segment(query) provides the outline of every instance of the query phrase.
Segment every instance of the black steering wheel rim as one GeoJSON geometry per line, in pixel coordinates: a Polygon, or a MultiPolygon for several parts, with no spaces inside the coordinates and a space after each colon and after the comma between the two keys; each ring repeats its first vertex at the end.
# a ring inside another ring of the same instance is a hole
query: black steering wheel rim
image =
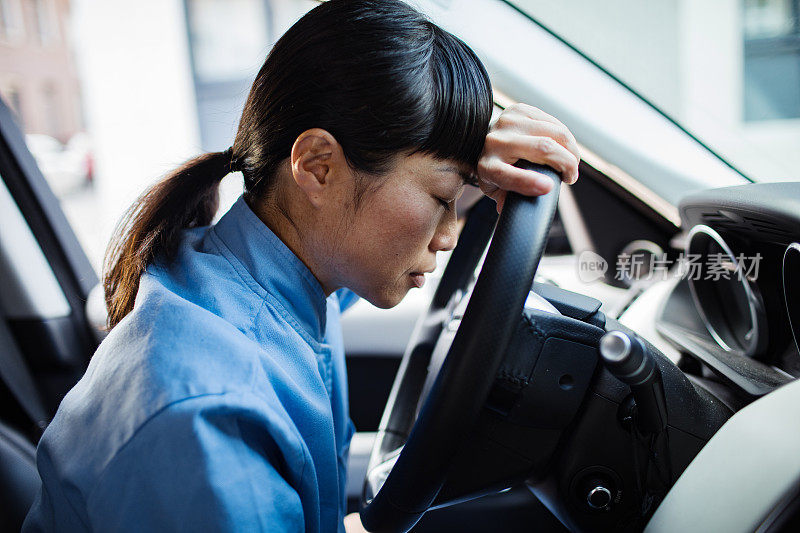
{"type": "MultiPolygon", "coordinates": [[[[443,318],[427,320],[444,310],[445,292],[457,289],[470,265],[462,265],[458,272],[444,272],[442,292],[438,290],[430,309],[418,325],[400,368],[384,415],[368,469],[360,511],[363,524],[369,531],[408,531],[432,504],[444,482],[451,459],[473,424],[488,395],[533,281],[557,206],[560,179],[552,169],[520,161],[517,166],[534,170],[551,178],[554,183],[551,192],[539,197],[525,197],[512,193],[508,194],[481,271],[446,359],[405,443],[400,442],[406,436],[393,425],[398,417],[395,411],[408,400],[401,400],[402,395],[419,394],[418,378],[409,378],[409,373],[418,373],[426,369],[414,368],[414,350],[422,346],[426,350],[443,325],[443,318]],[[370,478],[379,464],[387,464],[387,452],[398,448],[398,443],[403,445],[382,483],[370,478]]],[[[474,272],[478,259],[473,252],[468,259],[474,272]]],[[[414,414],[403,413],[406,420],[414,414]]]]}

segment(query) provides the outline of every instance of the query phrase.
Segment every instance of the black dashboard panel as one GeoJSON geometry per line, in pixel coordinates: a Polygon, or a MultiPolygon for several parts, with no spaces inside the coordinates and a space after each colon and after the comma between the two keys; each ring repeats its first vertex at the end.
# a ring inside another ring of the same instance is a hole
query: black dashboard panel
{"type": "Polygon", "coordinates": [[[731,232],[744,238],[766,243],[774,243],[785,247],[791,242],[800,240],[800,182],[787,182],[785,183],[761,183],[705,190],[691,194],[682,200],[679,207],[684,227],[689,228],[698,224],[706,224],[721,232],[731,232]]]}
{"type": "Polygon", "coordinates": [[[783,267],[783,280],[784,292],[787,308],[787,312],[792,328],[795,341],[795,346],[800,354],[800,275],[796,274],[800,271],[800,243],[794,241],[787,249],[784,256],[783,267]]]}
{"type": "MultiPolygon", "coordinates": [[[[633,241],[651,241],[670,254],[670,259],[674,259],[669,243],[679,229],[671,222],[659,215],[639,198],[587,164],[582,163],[580,169],[580,178],[570,189],[578,206],[595,251],[612,266],[616,264],[616,259],[633,241]]],[[[626,286],[615,275],[615,268],[610,268],[606,274],[605,283],[617,286],[626,286]]]]}
{"type": "MultiPolygon", "coordinates": [[[[800,272],[783,272],[784,254],[791,244],[800,242],[800,182],[762,183],[706,190],[689,195],[679,204],[683,228],[691,233],[704,225],[721,237],[734,256],[750,259],[757,267],[749,272],[744,281],[756,292],[762,305],[766,340],[749,358],[716,341],[713,329],[703,317],[705,308],[718,309],[723,305],[709,305],[695,294],[693,302],[684,279],[668,298],[657,324],[659,331],[685,354],[697,359],[724,381],[730,384],[747,396],[759,396],[800,375],[800,354],[795,344],[787,310],[787,297],[791,308],[800,294],[784,296],[784,276],[797,282],[789,286],[800,287],[800,272]],[[693,328],[684,323],[691,316],[684,313],[678,321],[674,309],[693,305],[700,311],[694,314],[693,328]]],[[[704,298],[713,297],[711,292],[704,292],[704,298]]]]}

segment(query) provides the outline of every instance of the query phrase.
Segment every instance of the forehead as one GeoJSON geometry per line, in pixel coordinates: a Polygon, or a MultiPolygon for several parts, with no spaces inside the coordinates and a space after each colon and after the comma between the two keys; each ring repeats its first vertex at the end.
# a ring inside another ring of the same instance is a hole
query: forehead
{"type": "Polygon", "coordinates": [[[473,175],[472,169],[464,163],[451,159],[442,159],[430,154],[420,153],[416,153],[400,157],[396,169],[403,173],[408,173],[413,177],[422,181],[432,181],[443,182],[448,185],[457,186],[470,182],[473,175]]]}

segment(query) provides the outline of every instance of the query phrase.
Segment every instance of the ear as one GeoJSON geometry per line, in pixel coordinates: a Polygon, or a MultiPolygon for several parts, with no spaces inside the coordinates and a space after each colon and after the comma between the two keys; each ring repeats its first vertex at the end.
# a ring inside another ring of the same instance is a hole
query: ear
{"type": "Polygon", "coordinates": [[[298,187],[304,192],[308,199],[314,207],[320,207],[330,193],[333,183],[342,173],[348,167],[340,144],[328,131],[318,128],[312,128],[301,133],[294,142],[290,156],[291,169],[293,178],[298,187]]]}

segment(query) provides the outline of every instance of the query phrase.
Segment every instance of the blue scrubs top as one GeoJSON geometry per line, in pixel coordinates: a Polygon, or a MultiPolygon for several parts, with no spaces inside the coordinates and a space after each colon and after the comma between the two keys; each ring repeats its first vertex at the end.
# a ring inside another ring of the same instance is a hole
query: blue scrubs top
{"type": "Polygon", "coordinates": [[[349,419],[340,312],[358,298],[346,289],[327,297],[313,274],[240,198],[215,226],[186,230],[176,257],[168,266],[150,266],[141,280],[134,310],[117,325],[99,347],[82,379],[65,397],[39,444],[36,459],[43,486],[24,524],[23,531],[165,531],[341,531],[346,502],[345,481],[348,447],[354,429],[349,419]]]}

